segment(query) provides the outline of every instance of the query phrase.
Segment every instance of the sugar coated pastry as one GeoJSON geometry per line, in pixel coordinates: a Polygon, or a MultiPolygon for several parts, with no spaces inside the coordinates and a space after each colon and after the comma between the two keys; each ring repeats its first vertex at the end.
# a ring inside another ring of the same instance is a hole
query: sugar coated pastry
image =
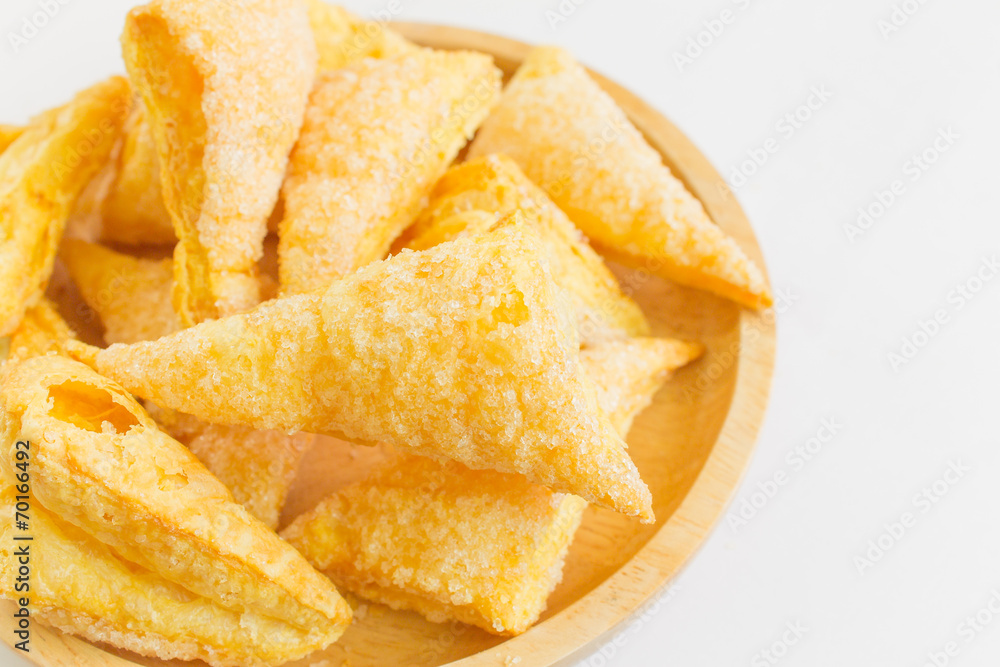
{"type": "MultiPolygon", "coordinates": [[[[32,497],[30,521],[33,548],[31,553],[32,619],[71,634],[159,659],[203,660],[214,667],[254,667],[280,664],[307,654],[322,644],[309,638],[308,631],[263,614],[232,609],[136,566],[119,557],[110,547],[41,506],[32,497]]],[[[0,557],[6,562],[16,561],[14,539],[16,487],[6,472],[0,472],[0,557]]],[[[14,568],[0,568],[0,596],[15,600],[23,596],[16,589],[14,568]]]]}
{"type": "MultiPolygon", "coordinates": [[[[52,352],[64,352],[65,342],[76,337],[74,332],[59,314],[53,304],[47,299],[43,297],[36,305],[28,308],[19,325],[6,342],[6,352],[0,349],[0,368],[5,363],[14,363],[31,357],[43,355],[52,352]]],[[[0,338],[0,345],[4,344],[0,338]]]]}
{"type": "MultiPolygon", "coordinates": [[[[236,501],[243,505],[251,514],[273,530],[278,527],[281,511],[302,458],[315,441],[315,435],[304,433],[288,434],[278,430],[256,430],[251,427],[198,423],[185,435],[175,435],[232,493],[236,501]]],[[[165,425],[164,430],[173,435],[172,429],[165,425]]]]}
{"type": "Polygon", "coordinates": [[[344,68],[320,73],[311,96],[302,133],[294,149],[283,191],[284,217],[279,226],[280,283],[284,294],[297,294],[324,288],[330,281],[385,256],[393,240],[412,222],[430,189],[488,113],[499,93],[500,72],[485,54],[420,50],[388,60],[367,59],[344,68]]]}
{"type": "Polygon", "coordinates": [[[247,314],[220,319],[154,341],[99,350],[78,345],[73,353],[141,397],[208,421],[336,435],[361,443],[386,442],[418,454],[457,460],[472,468],[511,472],[652,522],[649,492],[627,454],[623,442],[597,404],[597,394],[582,368],[570,308],[540,257],[539,237],[516,212],[488,234],[459,238],[426,251],[404,253],[366,267],[332,284],[325,292],[274,300],[247,314]]]}
{"type": "Polygon", "coordinates": [[[128,343],[155,339],[181,329],[180,321],[171,305],[170,297],[173,280],[173,264],[169,258],[159,260],[138,258],[114,251],[101,245],[74,239],[66,239],[62,245],[60,255],[86,304],[97,313],[104,327],[104,338],[109,343],[128,343]]]}
{"type": "Polygon", "coordinates": [[[419,48],[380,22],[363,20],[342,7],[320,0],[306,0],[305,4],[315,39],[319,58],[317,67],[321,70],[337,69],[366,58],[388,58],[412,51],[419,48]]]}
{"type": "Polygon", "coordinates": [[[0,124],[0,154],[23,132],[24,128],[19,126],[4,124],[0,124]]]}
{"type": "Polygon", "coordinates": [[[317,55],[305,8],[298,0],[246,0],[239,2],[191,2],[184,0],[157,0],[130,11],[122,38],[124,60],[134,87],[141,93],[157,150],[164,200],[179,240],[174,256],[175,278],[173,302],[185,326],[255,306],[260,298],[255,264],[261,255],[267,220],[276,202],[291,148],[297,138],[316,67],[317,55]]]}
{"type": "MultiPolygon", "coordinates": [[[[554,492],[514,475],[471,469],[454,462],[442,463],[415,455],[394,454],[365,479],[326,498],[283,531],[282,536],[339,586],[360,596],[399,609],[414,609],[433,621],[459,620],[498,634],[520,634],[533,624],[545,608],[548,596],[561,579],[563,561],[587,503],[577,496],[554,492]]],[[[636,414],[647,406],[669,372],[699,355],[699,347],[673,340],[650,338],[618,341],[586,350],[582,355],[587,374],[594,379],[602,405],[623,437],[636,414]]]]}
{"type": "Polygon", "coordinates": [[[121,77],[112,77],[80,93],[68,104],[38,115],[0,155],[0,295],[0,337],[9,335],[17,326],[27,308],[39,301],[49,280],[59,241],[76,200],[90,179],[101,167],[114,146],[128,112],[130,99],[127,81],[121,77]]]}
{"type": "MultiPolygon", "coordinates": [[[[137,104],[130,116],[113,181],[103,202],[101,240],[125,244],[170,244],[176,241],[172,220],[163,201],[156,147],[143,104],[137,104]]],[[[319,70],[336,69],[365,58],[387,58],[419,48],[379,22],[363,20],[339,6],[319,0],[309,0],[305,3],[317,48],[319,70]]],[[[19,129],[0,125],[0,148],[7,133],[19,129]]],[[[278,220],[269,220],[268,230],[276,231],[278,220]]]]}
{"type": "Polygon", "coordinates": [[[567,52],[554,47],[540,47],[531,51],[506,88],[497,109],[483,125],[469,152],[470,159],[491,153],[505,153],[515,160],[531,180],[540,185],[577,226],[599,247],[619,259],[683,284],[711,291],[749,307],[758,308],[771,304],[770,290],[761,271],[725,233],[711,221],[702,205],[663,163],[660,154],[650,146],[617,105],[567,52]]]}
{"type": "Polygon", "coordinates": [[[409,232],[414,237],[407,247],[423,249],[453,238],[460,233],[476,233],[487,229],[498,217],[516,210],[524,211],[527,221],[536,223],[547,251],[554,280],[569,292],[574,304],[583,343],[590,344],[625,335],[638,336],[649,334],[649,325],[637,304],[623,293],[617,281],[598,254],[593,251],[581,233],[543,191],[531,182],[510,158],[500,155],[489,155],[454,166],[438,181],[425,208],[409,232]]]}
{"type": "Polygon", "coordinates": [[[104,641],[120,640],[127,648],[154,653],[160,642],[178,640],[181,650],[220,664],[279,664],[328,645],[340,636],[350,619],[350,609],[331,584],[308,565],[297,552],[235,502],[227,489],[182,445],[160,431],[142,407],[120,387],[81,364],[57,355],[30,358],[5,369],[0,398],[3,406],[0,465],[8,477],[16,477],[19,448],[30,450],[32,498],[37,506],[74,530],[65,531],[79,549],[100,542],[94,569],[106,564],[114,578],[106,583],[89,576],[90,560],[60,563],[59,539],[51,555],[55,625],[104,641]],[[123,591],[107,590],[117,578],[129,585],[123,591]],[[166,585],[149,595],[143,590],[162,580],[166,585]],[[167,595],[175,599],[162,610],[155,607],[167,595]],[[79,578],[65,576],[76,567],[84,568],[79,578]],[[184,607],[194,597],[204,598],[205,603],[184,607]],[[115,573],[107,556],[124,565],[115,573]],[[184,618],[189,612],[200,612],[201,618],[184,618]],[[135,582],[122,569],[138,574],[135,582]],[[72,538],[81,532],[90,539],[72,538]]]}
{"type": "Polygon", "coordinates": [[[598,402],[621,434],[629,432],[633,418],[649,405],[658,389],[672,372],[699,358],[705,350],[701,344],[666,338],[643,337],[610,342],[583,350],[581,356],[586,367],[598,390],[598,402]]]}
{"type": "MultiPolygon", "coordinates": [[[[159,338],[179,330],[181,325],[170,303],[170,292],[173,281],[171,261],[135,258],[92,243],[68,239],[63,243],[62,257],[84,300],[99,316],[105,330],[104,339],[111,343],[131,343],[159,338]]],[[[260,431],[244,426],[210,425],[191,418],[194,427],[175,432],[169,425],[177,423],[176,416],[167,424],[158,419],[167,432],[190,448],[202,463],[231,490],[236,500],[272,529],[277,528],[279,515],[299,462],[315,438],[308,434],[289,434],[274,430],[260,431]]]]}
{"type": "Polygon", "coordinates": [[[174,244],[176,240],[172,219],[163,201],[160,172],[156,146],[143,103],[139,102],[134,105],[127,121],[108,190],[100,204],[101,222],[100,237],[103,241],[132,245],[174,244]]]}
{"type": "Polygon", "coordinates": [[[410,454],[394,454],[363,480],[328,497],[285,529],[281,535],[340,587],[359,596],[398,609],[413,609],[436,623],[453,619],[475,625],[495,634],[520,634],[537,620],[553,587],[561,580],[563,560],[588,503],[581,498],[530,483],[522,477],[489,470],[472,470],[456,462],[441,462],[410,454]]]}

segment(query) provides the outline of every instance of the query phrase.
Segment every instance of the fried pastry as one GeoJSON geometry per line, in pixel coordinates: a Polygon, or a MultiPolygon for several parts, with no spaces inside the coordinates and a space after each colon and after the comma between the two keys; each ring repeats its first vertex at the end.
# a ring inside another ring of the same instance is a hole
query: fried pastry
{"type": "MultiPolygon", "coordinates": [[[[68,633],[161,659],[203,660],[214,667],[253,667],[279,664],[302,657],[324,645],[326,638],[315,638],[309,630],[257,612],[232,610],[125,560],[100,541],[47,510],[32,497],[30,501],[31,569],[31,617],[68,633]]],[[[15,491],[7,472],[0,471],[0,556],[5,564],[15,562],[15,549],[25,543],[13,541],[15,491]]],[[[14,600],[24,594],[16,591],[13,568],[0,567],[0,596],[14,600]]]]}
{"type": "Polygon", "coordinates": [[[179,240],[174,257],[174,306],[185,326],[255,306],[260,298],[255,262],[260,258],[267,220],[276,202],[290,151],[298,135],[315,70],[317,55],[305,8],[296,0],[246,0],[242,2],[189,2],[185,0],[157,0],[130,11],[122,38],[124,60],[132,81],[142,97],[158,155],[164,200],[179,240]]]}
{"type": "Polygon", "coordinates": [[[113,77],[80,93],[68,104],[37,116],[0,156],[0,295],[0,337],[8,335],[16,328],[26,309],[39,300],[51,274],[58,244],[75,201],[90,179],[101,167],[112,149],[128,112],[129,94],[126,79],[113,77]]]}
{"type": "Polygon", "coordinates": [[[447,52],[423,49],[388,60],[364,60],[344,68],[320,73],[311,96],[302,133],[291,156],[288,175],[283,187],[284,217],[279,225],[280,284],[284,294],[299,294],[324,288],[334,279],[385,256],[392,241],[412,222],[430,189],[488,113],[499,93],[501,74],[487,55],[469,52],[447,52]]]}
{"type": "Polygon", "coordinates": [[[315,441],[315,435],[304,433],[289,434],[276,430],[256,430],[249,427],[198,423],[184,434],[175,434],[168,425],[165,430],[187,446],[200,462],[231,491],[236,501],[245,507],[251,514],[273,530],[277,528],[282,508],[302,458],[315,441]]]}
{"type": "MultiPolygon", "coordinates": [[[[130,116],[114,177],[101,206],[102,219],[101,240],[130,245],[153,244],[174,244],[176,240],[172,221],[163,200],[156,145],[142,104],[136,104],[130,116]]],[[[306,6],[318,53],[318,70],[336,69],[365,58],[389,58],[419,48],[380,23],[363,20],[339,6],[329,4],[321,0],[307,0],[306,6]]],[[[0,151],[7,135],[19,129],[0,125],[0,151]]],[[[268,220],[268,231],[276,231],[280,218],[268,220]]]]}
{"type": "Polygon", "coordinates": [[[753,309],[771,305],[771,295],[763,274],[734,241],[712,222],[702,205],[663,163],[660,154],[648,143],[612,99],[566,51],[553,47],[541,47],[531,51],[504,91],[500,104],[481,128],[469,151],[470,159],[491,153],[508,153],[598,247],[625,262],[683,284],[714,292],[753,309]]]}
{"type": "Polygon", "coordinates": [[[0,124],[0,153],[2,153],[15,139],[21,135],[24,130],[24,127],[2,124],[0,124]]]}
{"type": "Polygon", "coordinates": [[[53,304],[43,297],[38,303],[27,310],[19,325],[12,334],[6,344],[7,348],[6,352],[0,350],[0,367],[4,363],[14,363],[34,356],[38,356],[53,352],[64,352],[65,341],[76,338],[75,334],[59,314],[53,304]]]}
{"type": "MultiPolygon", "coordinates": [[[[159,338],[181,329],[180,324],[171,306],[169,298],[172,281],[171,261],[134,258],[91,243],[67,239],[63,244],[62,257],[84,300],[100,317],[105,329],[105,341],[131,343],[159,338]]],[[[236,500],[270,528],[277,528],[279,515],[299,462],[315,438],[307,434],[290,435],[279,431],[259,431],[243,426],[210,425],[193,418],[184,419],[185,427],[177,427],[180,417],[173,414],[169,420],[157,420],[171,436],[187,445],[200,461],[231,490],[236,500]]]]}
{"type": "Polygon", "coordinates": [[[366,58],[389,58],[412,51],[418,47],[381,23],[361,19],[340,6],[330,4],[322,0],[306,0],[306,5],[318,52],[318,70],[338,69],[366,58]]]}
{"type": "Polygon", "coordinates": [[[699,358],[704,353],[704,345],[667,338],[646,337],[610,342],[581,351],[581,357],[589,375],[594,381],[598,391],[598,402],[622,436],[628,433],[634,417],[648,406],[656,392],[671,372],[699,358]]]}
{"type": "Polygon", "coordinates": [[[130,245],[142,245],[173,244],[176,240],[172,220],[163,201],[160,172],[155,143],[143,104],[138,102],[134,107],[126,123],[124,135],[108,190],[100,205],[101,221],[101,240],[130,245]]]}
{"type": "Polygon", "coordinates": [[[616,279],[578,230],[544,192],[530,181],[510,158],[500,155],[489,155],[453,167],[434,185],[429,204],[419,216],[410,233],[415,237],[407,246],[419,250],[453,238],[460,233],[477,233],[489,228],[498,217],[519,209],[525,212],[527,220],[536,222],[546,248],[554,280],[569,293],[574,303],[583,344],[592,344],[624,335],[641,336],[649,333],[649,325],[637,304],[623,293],[616,279]],[[483,217],[482,212],[492,213],[483,217]]]}
{"type": "MultiPolygon", "coordinates": [[[[109,547],[116,556],[235,613],[253,636],[267,646],[267,632],[274,627],[297,640],[285,648],[299,656],[333,642],[342,633],[350,619],[350,609],[330,583],[318,574],[296,552],[233,500],[232,495],[185,447],[160,431],[139,404],[119,387],[83,365],[60,356],[35,357],[6,368],[0,395],[4,407],[2,463],[10,475],[18,441],[29,443],[31,455],[31,494],[43,509],[109,547]]],[[[254,651],[255,641],[243,650],[254,651]]]]}
{"type": "Polygon", "coordinates": [[[453,461],[443,463],[416,455],[395,454],[360,482],[324,499],[317,507],[296,519],[281,535],[344,590],[396,609],[411,609],[438,623],[453,619],[478,626],[494,634],[518,634],[525,631],[543,611],[547,597],[561,578],[563,559],[587,504],[583,499],[527,482],[523,477],[486,470],[473,470],[453,461]]]}
{"type": "Polygon", "coordinates": [[[269,301],[251,312],[206,323],[151,342],[97,349],[77,344],[72,353],[143,398],[208,421],[334,435],[359,443],[386,442],[418,454],[454,459],[469,466],[522,474],[538,482],[652,522],[649,492],[627,454],[623,442],[597,404],[597,394],[582,368],[570,307],[541,261],[538,235],[515,213],[488,234],[460,238],[425,251],[404,253],[366,267],[333,284],[324,292],[269,301]]]}
{"type": "Polygon", "coordinates": [[[170,297],[173,280],[173,264],[169,258],[160,260],[138,258],[117,252],[100,245],[74,239],[66,239],[62,245],[60,256],[87,305],[97,313],[105,329],[104,338],[109,343],[128,343],[155,339],[181,329],[180,321],[171,305],[170,297]]]}
{"type": "MultiPolygon", "coordinates": [[[[362,597],[400,609],[412,609],[439,623],[452,619],[470,623],[496,634],[520,634],[538,619],[552,590],[561,579],[563,560],[587,504],[582,499],[527,482],[523,477],[490,471],[471,470],[455,462],[442,463],[414,455],[396,454],[362,481],[326,498],[315,508],[297,518],[281,535],[338,585],[362,597]]],[[[696,346],[665,339],[634,339],[598,346],[583,353],[584,364],[620,434],[625,435],[634,415],[647,406],[669,371],[684,364],[700,351],[696,346]]]]}

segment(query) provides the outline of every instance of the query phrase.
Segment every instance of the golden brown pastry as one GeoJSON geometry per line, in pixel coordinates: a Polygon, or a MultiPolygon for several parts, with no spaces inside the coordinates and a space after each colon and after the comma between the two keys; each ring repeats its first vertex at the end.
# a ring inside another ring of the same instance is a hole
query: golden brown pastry
{"type": "Polygon", "coordinates": [[[459,238],[426,251],[404,253],[366,267],[333,284],[323,293],[277,299],[245,314],[206,323],[154,341],[99,350],[80,345],[73,353],[144,399],[209,421],[335,435],[360,443],[386,442],[419,454],[457,460],[471,467],[520,473],[541,484],[573,493],[646,521],[653,521],[649,492],[627,454],[623,442],[597,404],[597,395],[580,364],[578,339],[569,305],[541,261],[539,240],[518,212],[489,234],[459,238]]]}
{"type": "Polygon", "coordinates": [[[283,294],[298,294],[325,288],[332,280],[385,256],[392,241],[413,221],[425,196],[491,108],[499,92],[501,74],[488,55],[466,52],[447,52],[423,49],[388,60],[364,60],[344,68],[320,73],[310,99],[302,132],[293,152],[283,190],[284,217],[279,226],[280,283],[283,294]]]}
{"type": "MultiPolygon", "coordinates": [[[[395,454],[364,480],[326,498],[317,507],[297,518],[281,535],[340,586],[362,597],[400,609],[414,609],[433,621],[459,620],[498,634],[520,634],[538,619],[554,586],[561,580],[563,560],[587,503],[574,495],[553,492],[515,475],[471,469],[454,462],[442,463],[414,455],[395,454]]],[[[647,405],[669,372],[700,354],[699,347],[677,341],[653,338],[626,340],[583,351],[584,364],[619,432],[624,436],[634,416],[647,405]]]]}
{"type": "Polygon", "coordinates": [[[76,531],[65,530],[65,541],[85,549],[95,541],[107,546],[79,564],[60,558],[67,546],[53,548],[51,576],[55,625],[88,636],[154,654],[164,641],[178,643],[176,649],[221,664],[278,664],[326,646],[342,634],[350,618],[350,609],[334,588],[290,547],[233,500],[228,490],[182,445],[161,432],[140,405],[122,389],[81,364],[56,355],[33,358],[5,368],[0,400],[3,407],[0,464],[8,478],[16,474],[17,450],[30,450],[30,489],[34,506],[92,539],[78,540],[76,531]],[[92,575],[89,566],[106,568],[111,582],[92,575]],[[206,602],[188,606],[199,618],[185,618],[185,605],[200,597],[206,602]],[[107,590],[117,579],[127,586],[122,590],[107,590]],[[158,607],[168,595],[175,603],[158,607]]]}
{"type": "Polygon", "coordinates": [[[0,124],[0,154],[24,131],[23,127],[4,124],[0,124]]]}
{"type": "Polygon", "coordinates": [[[165,430],[187,446],[191,451],[233,494],[235,500],[244,506],[251,514],[273,530],[278,528],[281,511],[301,460],[315,441],[315,436],[307,433],[288,434],[278,430],[258,430],[245,426],[218,425],[199,422],[185,434],[174,434],[169,425],[164,425],[165,430]]]}
{"type": "Polygon", "coordinates": [[[140,102],[135,104],[126,124],[124,136],[119,151],[116,164],[112,165],[114,173],[105,196],[100,204],[101,224],[101,240],[130,245],[144,245],[175,244],[177,239],[171,218],[163,201],[160,172],[155,142],[146,115],[144,105],[140,102]]]}
{"type": "MultiPolygon", "coordinates": [[[[158,338],[180,330],[180,323],[169,302],[172,282],[172,261],[134,258],[91,243],[67,239],[63,244],[61,255],[85,302],[98,314],[105,329],[105,341],[131,343],[158,338]]],[[[260,431],[241,426],[210,425],[191,418],[192,427],[175,432],[170,426],[177,423],[179,416],[173,415],[167,424],[158,419],[166,431],[189,447],[202,463],[231,490],[236,500],[272,529],[277,528],[279,515],[299,462],[315,438],[307,434],[289,434],[279,431],[260,431]]]]}
{"type": "MultiPolygon", "coordinates": [[[[158,244],[174,244],[176,240],[172,220],[163,201],[156,145],[146,116],[144,104],[135,105],[127,123],[124,140],[112,180],[100,206],[102,222],[100,238],[105,241],[129,245],[158,244]]],[[[321,0],[308,0],[305,4],[317,47],[319,70],[336,69],[365,58],[389,58],[419,48],[380,23],[363,20],[339,6],[329,4],[321,0]]],[[[6,137],[20,129],[0,124],[0,151],[6,137]]],[[[280,216],[268,220],[268,231],[276,231],[280,216]]]]}
{"type": "Polygon", "coordinates": [[[540,47],[531,51],[506,88],[497,109],[483,125],[469,150],[469,158],[503,152],[514,159],[530,179],[539,185],[582,231],[602,250],[625,262],[683,284],[708,290],[755,309],[771,304],[770,290],[761,271],[725,233],[711,221],[702,205],[663,163],[660,154],[650,146],[617,105],[567,52],[554,47],[540,47]]]}
{"type": "Polygon", "coordinates": [[[648,407],[658,389],[673,371],[699,358],[704,353],[704,345],[667,338],[647,337],[614,341],[583,350],[581,356],[589,376],[593,378],[598,391],[598,402],[618,431],[624,436],[630,430],[633,418],[648,407]]]}
{"type": "MultiPolygon", "coordinates": [[[[68,633],[160,659],[202,660],[216,667],[250,667],[279,664],[303,656],[321,645],[305,630],[255,612],[232,610],[120,558],[111,548],[42,507],[32,497],[30,514],[32,594],[30,612],[34,619],[68,633]]],[[[6,564],[14,561],[18,543],[11,540],[15,525],[14,505],[15,491],[6,472],[0,471],[0,556],[6,564]]],[[[14,587],[13,568],[0,568],[0,596],[13,600],[22,596],[14,587]]]]}
{"type": "Polygon", "coordinates": [[[128,343],[155,339],[181,329],[180,321],[171,304],[170,298],[173,281],[173,263],[169,258],[160,260],[138,258],[114,251],[101,245],[74,239],[66,239],[62,245],[60,256],[87,305],[97,313],[104,327],[104,339],[109,343],[128,343]]]}
{"type": "Polygon", "coordinates": [[[276,202],[291,148],[297,139],[318,59],[305,8],[295,0],[246,0],[239,2],[191,2],[184,0],[156,0],[130,11],[122,38],[124,60],[133,84],[142,97],[157,150],[165,203],[179,240],[174,257],[174,305],[185,325],[244,310],[261,300],[255,265],[261,255],[267,220],[276,202]]]}
{"type": "Polygon", "coordinates": [[[361,19],[340,6],[328,3],[323,0],[306,0],[306,5],[319,56],[318,70],[337,69],[366,58],[388,58],[412,51],[418,47],[381,23],[361,19]]]}
{"type": "Polygon", "coordinates": [[[490,155],[453,166],[435,185],[428,204],[408,233],[414,237],[407,247],[419,250],[453,238],[461,233],[479,233],[487,229],[500,217],[519,209],[525,213],[527,221],[536,223],[546,249],[555,282],[568,291],[573,302],[583,343],[593,344],[617,337],[649,334],[649,325],[637,304],[623,293],[615,277],[591,248],[581,233],[542,191],[530,181],[510,158],[500,155],[490,155]]]}
{"type": "Polygon", "coordinates": [[[128,111],[130,98],[126,79],[113,77],[80,93],[68,104],[35,117],[27,127],[0,155],[0,311],[0,337],[8,335],[16,328],[26,309],[37,302],[44,291],[51,274],[58,244],[75,201],[90,179],[101,167],[113,148],[128,111]]]}
{"type": "Polygon", "coordinates": [[[544,609],[547,596],[561,579],[563,559],[587,504],[583,499],[527,482],[523,477],[486,470],[471,470],[455,462],[441,462],[409,454],[394,454],[362,481],[324,499],[317,507],[296,519],[281,535],[315,566],[345,590],[396,609],[413,609],[436,623],[453,619],[478,626],[495,634],[518,634],[526,630],[544,609]]]}
{"type": "Polygon", "coordinates": [[[27,310],[19,325],[8,339],[0,339],[0,347],[6,346],[6,350],[0,349],[0,368],[5,363],[14,363],[35,356],[43,355],[52,352],[65,352],[65,341],[76,338],[75,334],[59,314],[53,304],[47,299],[43,297],[37,304],[27,310]]]}

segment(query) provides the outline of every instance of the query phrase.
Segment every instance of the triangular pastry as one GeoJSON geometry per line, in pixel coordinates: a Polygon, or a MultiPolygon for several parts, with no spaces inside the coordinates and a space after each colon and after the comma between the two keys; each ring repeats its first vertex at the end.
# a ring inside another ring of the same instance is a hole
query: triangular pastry
{"type": "Polygon", "coordinates": [[[175,274],[174,305],[185,325],[240,311],[256,304],[260,298],[255,264],[261,255],[267,220],[277,200],[289,153],[299,133],[316,66],[316,51],[305,8],[296,0],[246,0],[239,2],[190,2],[186,0],[156,0],[129,12],[122,40],[124,59],[133,84],[141,95],[157,150],[164,200],[179,240],[174,257],[175,274]]]}
{"type": "Polygon", "coordinates": [[[257,430],[247,426],[208,424],[184,415],[186,422],[183,429],[175,429],[172,420],[159,421],[161,428],[187,447],[232,493],[236,501],[271,529],[278,528],[281,511],[302,458],[315,441],[315,436],[307,433],[288,434],[279,430],[257,430]]]}
{"type": "Polygon", "coordinates": [[[482,126],[469,151],[469,159],[492,153],[505,153],[513,158],[531,180],[540,185],[577,226],[601,249],[628,263],[682,284],[711,291],[754,309],[770,305],[771,295],[763,274],[732,239],[713,223],[700,202],[678,180],[617,105],[566,51],[551,46],[533,49],[508,84],[496,109],[482,126]]]}
{"type": "MultiPolygon", "coordinates": [[[[470,623],[497,634],[520,634],[538,619],[554,586],[561,580],[563,559],[587,504],[582,499],[527,482],[523,477],[490,471],[471,470],[455,462],[440,463],[423,457],[396,453],[363,480],[328,497],[285,529],[281,535],[338,585],[362,597],[400,609],[413,609],[437,623],[452,619],[470,623]]],[[[648,405],[669,371],[682,365],[701,352],[698,346],[671,340],[649,338],[616,342],[583,351],[586,372],[594,379],[603,404],[623,437],[635,415],[648,405]]]]}
{"type": "MultiPolygon", "coordinates": [[[[100,208],[102,220],[101,240],[131,245],[142,244],[169,244],[177,241],[172,222],[163,200],[156,145],[142,104],[137,104],[130,116],[112,181],[100,208]]],[[[365,58],[387,58],[419,48],[380,23],[362,20],[341,7],[318,0],[309,0],[305,2],[318,53],[318,70],[336,69],[365,58]]],[[[6,135],[19,129],[0,125],[0,151],[6,135]]]]}
{"type": "Polygon", "coordinates": [[[24,127],[4,124],[0,124],[0,154],[24,131],[24,127]]]}
{"type": "Polygon", "coordinates": [[[323,0],[306,0],[305,4],[315,39],[319,58],[318,70],[337,69],[366,58],[388,58],[412,51],[419,48],[380,22],[363,20],[342,7],[328,3],[323,0]]]}
{"type": "Polygon", "coordinates": [[[76,200],[90,179],[101,168],[115,144],[128,112],[130,97],[127,81],[121,77],[113,77],[80,93],[68,104],[38,115],[0,155],[0,305],[0,337],[8,335],[16,328],[26,309],[39,300],[50,278],[59,241],[76,200]]]}
{"type": "Polygon", "coordinates": [[[8,339],[0,339],[0,350],[0,367],[5,363],[14,363],[31,357],[43,355],[53,352],[63,353],[65,349],[65,341],[77,338],[75,334],[50,301],[43,297],[38,303],[27,310],[19,325],[8,339]]]}
{"type": "Polygon", "coordinates": [[[104,327],[104,340],[109,343],[128,343],[155,339],[179,330],[182,324],[169,302],[173,283],[173,262],[168,258],[159,260],[134,257],[114,251],[101,245],[75,239],[65,239],[61,247],[60,256],[86,304],[97,313],[104,327]]]}
{"type": "MultiPolygon", "coordinates": [[[[121,388],[81,364],[57,355],[36,357],[6,368],[0,396],[3,407],[1,464],[7,475],[16,475],[17,442],[28,443],[32,500],[45,511],[108,546],[115,556],[190,592],[239,615],[241,626],[268,648],[267,632],[277,631],[292,658],[329,644],[342,633],[350,618],[350,609],[330,583],[314,571],[298,553],[236,503],[227,489],[182,445],[160,431],[139,404],[121,388]]],[[[84,603],[100,605],[101,601],[76,600],[69,605],[84,603]]],[[[254,656],[254,641],[242,649],[254,656]]]]}
{"type": "Polygon", "coordinates": [[[367,59],[341,69],[321,72],[311,96],[302,132],[293,152],[283,190],[284,217],[279,225],[280,284],[284,294],[298,294],[324,288],[330,281],[385,256],[393,240],[412,222],[429,190],[488,113],[499,94],[501,73],[486,54],[420,50],[388,60],[367,59]]]}
{"type": "Polygon", "coordinates": [[[704,352],[704,345],[668,338],[643,337],[611,342],[585,349],[580,353],[589,377],[593,378],[598,390],[598,402],[620,433],[625,434],[631,429],[632,419],[649,405],[658,389],[672,372],[699,358],[704,352]]]}
{"type": "MultiPolygon", "coordinates": [[[[156,339],[180,330],[181,326],[170,304],[169,296],[173,281],[171,261],[135,258],[85,241],[66,239],[63,244],[61,256],[84,300],[98,314],[105,329],[104,339],[109,342],[131,343],[156,339]]],[[[290,434],[274,430],[260,431],[244,426],[210,425],[190,417],[184,421],[193,423],[183,434],[171,428],[182,416],[171,413],[168,419],[156,419],[170,435],[188,446],[203,464],[231,490],[236,500],[272,529],[277,527],[281,509],[299,463],[315,437],[308,434],[290,434]]]]}
{"type": "MultiPolygon", "coordinates": [[[[203,660],[214,667],[252,667],[281,664],[309,654],[329,643],[326,637],[261,613],[232,610],[125,560],[102,542],[43,508],[32,497],[29,523],[31,540],[31,618],[62,631],[163,660],[203,660]]],[[[20,535],[15,528],[15,489],[5,472],[0,472],[0,557],[7,564],[15,561],[18,548],[27,544],[12,538],[20,535]]],[[[15,600],[24,595],[15,589],[14,568],[0,567],[0,596],[15,600]]]]}
{"type": "Polygon", "coordinates": [[[106,193],[98,208],[101,217],[100,238],[105,241],[131,245],[175,244],[176,238],[172,220],[163,200],[160,172],[156,146],[143,103],[135,104],[128,119],[115,162],[111,166],[113,172],[106,193]]]}
{"type": "Polygon", "coordinates": [[[420,250],[454,238],[460,233],[480,233],[503,215],[520,209],[529,222],[535,222],[547,251],[554,280],[569,293],[576,311],[583,344],[592,344],[623,335],[638,336],[649,334],[649,325],[637,304],[623,293],[615,277],[579,231],[541,189],[532,183],[509,157],[499,155],[490,155],[453,166],[435,185],[428,204],[408,233],[414,237],[407,247],[420,250]]]}
{"type": "Polygon", "coordinates": [[[470,466],[523,474],[534,480],[651,522],[650,496],[613,427],[598,406],[596,392],[583,372],[569,306],[551,278],[536,235],[517,213],[491,233],[458,239],[423,252],[407,252],[363,268],[318,293],[273,300],[246,314],[209,322],[155,341],[98,350],[79,345],[73,353],[144,399],[209,421],[335,435],[360,443],[386,442],[415,453],[453,459],[470,466]]]}

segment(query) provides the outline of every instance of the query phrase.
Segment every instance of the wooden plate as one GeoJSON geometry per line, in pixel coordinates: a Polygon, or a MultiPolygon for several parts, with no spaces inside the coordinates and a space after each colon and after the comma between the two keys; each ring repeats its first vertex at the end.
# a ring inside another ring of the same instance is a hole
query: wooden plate
{"type": "MultiPolygon", "coordinates": [[[[752,314],[711,295],[670,284],[641,272],[614,267],[626,288],[630,288],[652,322],[655,334],[701,341],[709,348],[705,358],[677,373],[636,422],[628,438],[630,452],[652,492],[658,524],[648,527],[601,508],[590,507],[568,555],[563,581],[553,593],[541,621],[524,635],[506,640],[460,624],[433,624],[412,613],[394,611],[376,604],[362,605],[350,629],[337,644],[295,665],[370,667],[389,665],[529,666],[567,664],[602,645],[615,629],[678,572],[705,539],[732,496],[747,465],[765,411],[773,365],[775,338],[773,311],[752,314]]],[[[595,73],[595,78],[619,103],[668,164],[705,205],[711,215],[763,269],[764,262],[749,222],[713,167],[669,120],[624,89],[595,73]]],[[[359,477],[380,455],[379,450],[332,442],[309,453],[285,508],[284,522],[307,509],[328,492],[359,477]]],[[[100,667],[187,665],[202,663],[164,662],[92,644],[33,624],[30,659],[42,666],[81,665],[100,667]]],[[[492,54],[507,76],[513,72],[531,47],[516,41],[465,29],[406,23],[392,26],[417,43],[444,49],[474,49],[492,54]]],[[[7,605],[0,612],[9,619],[7,605]]]]}

